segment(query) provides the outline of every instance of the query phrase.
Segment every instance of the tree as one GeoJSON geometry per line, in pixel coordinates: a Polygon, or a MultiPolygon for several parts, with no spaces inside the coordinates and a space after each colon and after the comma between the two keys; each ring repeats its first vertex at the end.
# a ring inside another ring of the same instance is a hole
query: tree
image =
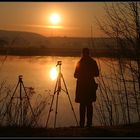
{"type": "MultiPolygon", "coordinates": [[[[124,84],[126,101],[127,107],[127,111],[128,121],[129,125],[131,121],[130,118],[130,107],[128,91],[126,84],[126,80],[123,71],[123,61],[124,57],[132,57],[133,55],[133,61],[134,59],[136,63],[136,67],[133,67],[131,61],[129,64],[129,69],[131,69],[132,75],[135,75],[133,82],[135,88],[134,91],[135,95],[137,93],[140,95],[140,48],[140,3],[138,2],[119,2],[121,3],[116,2],[118,3],[105,4],[106,19],[105,17],[104,20],[100,21],[97,19],[98,24],[100,28],[108,37],[115,38],[116,42],[116,49],[114,50],[117,50],[118,63],[120,67],[120,72],[123,83],[124,84]],[[136,85],[138,82],[138,89],[136,92],[136,85]]],[[[139,118],[140,120],[140,116],[138,100],[137,96],[135,96],[136,98],[137,110],[139,118]]]]}

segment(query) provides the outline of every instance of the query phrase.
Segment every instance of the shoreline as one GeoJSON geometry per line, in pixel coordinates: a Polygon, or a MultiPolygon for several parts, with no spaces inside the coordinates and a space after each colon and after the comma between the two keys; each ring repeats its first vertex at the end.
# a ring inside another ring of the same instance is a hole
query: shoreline
{"type": "Polygon", "coordinates": [[[118,126],[96,126],[89,128],[82,128],[74,126],[67,127],[49,128],[40,128],[22,127],[17,127],[13,126],[5,127],[0,127],[0,137],[129,137],[139,137],[140,135],[140,124],[138,123],[135,124],[118,126]]]}
{"type": "MultiPolygon", "coordinates": [[[[0,56],[23,56],[27,57],[26,56],[30,57],[31,55],[31,57],[34,56],[53,56],[60,57],[58,56],[63,57],[81,57],[81,53],[64,53],[58,52],[60,53],[50,52],[52,53],[48,52],[42,53],[35,52],[37,53],[27,53],[23,52],[17,53],[1,53],[0,51],[0,56]]],[[[137,57],[134,55],[120,56],[119,56],[116,54],[105,54],[107,55],[103,54],[95,54],[91,55],[91,57],[102,58],[108,58],[121,59],[119,58],[129,59],[133,60],[140,59],[140,56],[137,56],[137,57]]]]}

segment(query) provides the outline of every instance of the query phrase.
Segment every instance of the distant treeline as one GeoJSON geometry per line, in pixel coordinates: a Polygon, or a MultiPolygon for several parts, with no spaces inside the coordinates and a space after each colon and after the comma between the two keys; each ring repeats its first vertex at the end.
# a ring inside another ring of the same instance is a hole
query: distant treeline
{"type": "MultiPolygon", "coordinates": [[[[76,56],[74,57],[78,56],[81,56],[81,49],[74,49],[66,48],[62,49],[56,48],[0,48],[0,54],[3,55],[13,55],[30,56],[76,56]]],[[[94,57],[113,57],[111,58],[121,57],[119,56],[126,58],[132,58],[139,57],[134,54],[132,50],[128,50],[124,52],[119,51],[121,50],[109,49],[97,49],[91,48],[91,55],[94,57]]]]}

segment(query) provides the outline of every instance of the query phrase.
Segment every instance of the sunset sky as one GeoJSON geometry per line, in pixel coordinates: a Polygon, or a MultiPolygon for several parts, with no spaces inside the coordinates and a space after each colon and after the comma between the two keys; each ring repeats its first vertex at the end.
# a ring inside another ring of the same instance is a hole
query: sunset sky
{"type": "Polygon", "coordinates": [[[97,25],[96,17],[99,19],[103,19],[105,15],[104,8],[104,2],[0,2],[0,29],[9,30],[26,31],[38,33],[47,36],[60,36],[89,37],[91,34],[91,24],[93,28],[93,36],[96,37],[103,36],[103,35],[100,31],[98,26],[97,25]],[[59,21],[54,25],[49,17],[54,13],[59,15],[59,21]]]}

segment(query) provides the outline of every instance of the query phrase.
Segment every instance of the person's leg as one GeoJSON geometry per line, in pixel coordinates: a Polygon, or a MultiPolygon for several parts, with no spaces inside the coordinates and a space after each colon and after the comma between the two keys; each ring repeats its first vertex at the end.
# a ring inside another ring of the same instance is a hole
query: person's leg
{"type": "Polygon", "coordinates": [[[91,127],[92,126],[92,122],[93,112],[93,108],[92,103],[93,102],[87,104],[87,127],[91,127]]]}
{"type": "Polygon", "coordinates": [[[85,121],[85,114],[86,108],[85,104],[81,104],[80,102],[80,127],[84,127],[85,121]]]}

